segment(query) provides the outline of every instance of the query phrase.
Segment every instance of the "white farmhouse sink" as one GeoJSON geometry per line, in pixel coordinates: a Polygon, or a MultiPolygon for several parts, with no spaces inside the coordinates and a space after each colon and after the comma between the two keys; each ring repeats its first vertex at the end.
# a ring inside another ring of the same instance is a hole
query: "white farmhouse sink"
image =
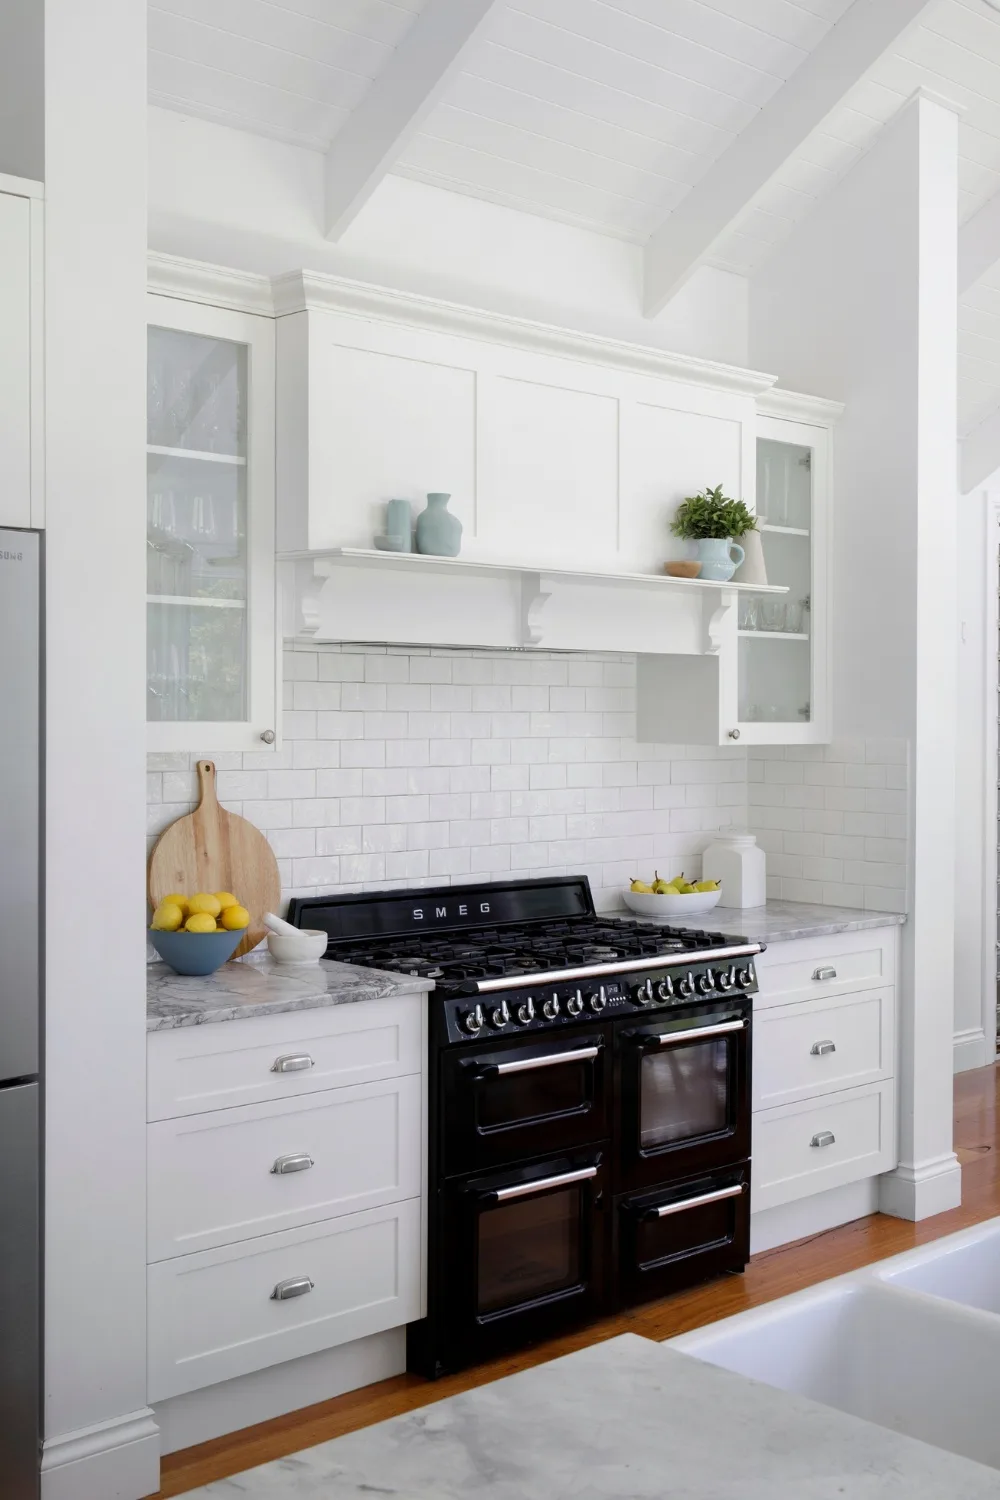
{"type": "MultiPolygon", "coordinates": [[[[888,1261],[879,1268],[839,1279],[669,1341],[671,1347],[775,1387],[798,1394],[984,1464],[1000,1468],[1000,1319],[888,1284],[888,1261]]],[[[1000,1311],[1000,1272],[995,1279],[997,1307],[1000,1311]]],[[[1000,1224],[993,1242],[1000,1258],[1000,1224]]]]}
{"type": "Polygon", "coordinates": [[[1000,1220],[992,1220],[973,1229],[938,1241],[870,1268],[883,1284],[908,1289],[995,1314],[1000,1314],[1000,1220]]]}

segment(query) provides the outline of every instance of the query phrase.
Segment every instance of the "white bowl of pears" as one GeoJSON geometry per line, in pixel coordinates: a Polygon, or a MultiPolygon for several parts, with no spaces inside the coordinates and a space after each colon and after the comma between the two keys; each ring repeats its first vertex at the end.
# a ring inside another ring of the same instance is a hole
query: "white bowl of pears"
{"type": "Polygon", "coordinates": [[[688,882],[682,873],[670,880],[662,879],[656,871],[653,881],[647,882],[637,878],[623,892],[623,898],[627,907],[637,915],[661,918],[698,915],[709,911],[718,905],[722,895],[720,883],[716,881],[688,882]]]}

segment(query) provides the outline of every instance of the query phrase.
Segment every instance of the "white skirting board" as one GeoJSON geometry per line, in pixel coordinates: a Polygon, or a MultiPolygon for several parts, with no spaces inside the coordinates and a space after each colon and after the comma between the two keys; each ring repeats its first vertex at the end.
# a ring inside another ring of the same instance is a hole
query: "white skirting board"
{"type": "MultiPolygon", "coordinates": [[[[398,1327],[154,1404],[153,1410],[159,1426],[163,1454],[171,1453],[323,1401],[405,1371],[405,1327],[398,1327]]],[[[99,1500],[110,1500],[110,1495],[101,1496],[99,1500]]]]}
{"type": "Polygon", "coordinates": [[[984,1029],[982,1026],[956,1031],[954,1035],[954,1073],[985,1067],[995,1061],[995,1043],[992,1034],[988,1040],[984,1029]]]}
{"type": "Polygon", "coordinates": [[[879,1207],[879,1177],[872,1177],[817,1193],[805,1198],[751,1215],[751,1254],[757,1254],[827,1230],[877,1212],[879,1207]]]}
{"type": "Polygon", "coordinates": [[[961,1206],[961,1167],[955,1154],[950,1152],[936,1158],[911,1165],[902,1165],[880,1178],[879,1208],[881,1212],[908,1220],[918,1221],[961,1206]]]}
{"type": "Polygon", "coordinates": [[[41,1465],[41,1500],[139,1500],[158,1490],[160,1448],[158,1428],[151,1409],[145,1408],[107,1422],[45,1440],[41,1465]]]}

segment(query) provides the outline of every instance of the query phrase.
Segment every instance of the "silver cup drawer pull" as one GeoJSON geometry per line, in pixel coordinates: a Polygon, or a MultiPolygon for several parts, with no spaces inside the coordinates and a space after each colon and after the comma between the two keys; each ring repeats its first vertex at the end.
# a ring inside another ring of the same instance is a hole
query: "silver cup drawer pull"
{"type": "Polygon", "coordinates": [[[813,972],[813,980],[821,982],[835,980],[837,977],[837,971],[835,967],[831,966],[821,966],[813,972]]]}
{"type": "Polygon", "coordinates": [[[300,1172],[313,1168],[314,1160],[308,1153],[302,1152],[300,1153],[292,1153],[280,1156],[275,1160],[270,1170],[272,1174],[282,1175],[300,1172]]]}
{"type": "Polygon", "coordinates": [[[314,1283],[310,1277],[306,1276],[286,1278],[275,1286],[270,1300],[282,1301],[300,1297],[314,1290],[314,1283]]]}
{"type": "Polygon", "coordinates": [[[814,1043],[810,1049],[811,1055],[818,1056],[824,1056],[836,1052],[836,1045],[834,1041],[830,1039],[825,1039],[814,1043]]]}
{"type": "Polygon", "coordinates": [[[271,1067],[271,1071],[280,1074],[304,1071],[308,1070],[315,1066],[314,1060],[308,1053],[282,1055],[276,1058],[271,1067]]]}
{"type": "Polygon", "coordinates": [[[825,1148],[835,1144],[836,1137],[833,1132],[827,1130],[816,1133],[811,1140],[809,1145],[813,1148],[825,1148]]]}

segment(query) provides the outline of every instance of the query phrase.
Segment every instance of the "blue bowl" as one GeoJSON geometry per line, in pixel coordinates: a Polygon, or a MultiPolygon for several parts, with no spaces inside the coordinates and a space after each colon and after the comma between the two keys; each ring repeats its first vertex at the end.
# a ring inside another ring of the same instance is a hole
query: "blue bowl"
{"type": "Polygon", "coordinates": [[[164,961],[179,975],[205,976],[214,972],[228,960],[245,935],[245,930],[208,933],[190,933],[183,930],[172,932],[149,929],[148,939],[164,961]]]}

